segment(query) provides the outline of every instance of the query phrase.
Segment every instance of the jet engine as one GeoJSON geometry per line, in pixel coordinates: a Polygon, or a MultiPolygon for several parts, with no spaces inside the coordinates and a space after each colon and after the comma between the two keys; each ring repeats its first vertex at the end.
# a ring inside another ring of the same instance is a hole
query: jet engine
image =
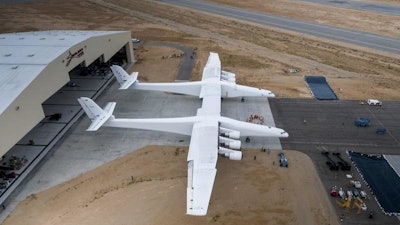
{"type": "Polygon", "coordinates": [[[221,127],[220,128],[220,134],[224,136],[225,137],[236,139],[239,139],[240,137],[240,131],[233,130],[221,127]]]}
{"type": "Polygon", "coordinates": [[[222,71],[221,74],[222,81],[223,80],[234,83],[236,82],[235,74],[234,73],[226,72],[228,71],[222,71]]]}
{"type": "Polygon", "coordinates": [[[243,156],[242,157],[242,152],[240,151],[232,150],[227,148],[221,147],[219,147],[218,152],[220,154],[224,156],[225,157],[229,158],[231,160],[241,160],[243,156]]]}
{"type": "Polygon", "coordinates": [[[221,136],[219,136],[219,143],[223,144],[224,146],[225,148],[225,146],[231,149],[234,149],[239,150],[241,147],[241,141],[228,138],[221,136]]]}
{"type": "Polygon", "coordinates": [[[236,83],[236,79],[234,78],[229,77],[221,76],[222,80],[233,83],[236,83]]]}

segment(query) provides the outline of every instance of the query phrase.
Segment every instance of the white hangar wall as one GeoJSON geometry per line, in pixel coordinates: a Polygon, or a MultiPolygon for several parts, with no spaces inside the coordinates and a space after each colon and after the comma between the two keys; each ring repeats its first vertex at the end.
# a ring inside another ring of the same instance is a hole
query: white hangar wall
{"type": "Polygon", "coordinates": [[[0,34],[0,155],[3,155],[44,118],[42,103],[66,84],[69,80],[69,72],[79,64],[87,66],[100,57],[106,62],[125,45],[128,63],[134,61],[130,31],[43,31],[41,32],[32,32],[8,34],[0,34]]]}

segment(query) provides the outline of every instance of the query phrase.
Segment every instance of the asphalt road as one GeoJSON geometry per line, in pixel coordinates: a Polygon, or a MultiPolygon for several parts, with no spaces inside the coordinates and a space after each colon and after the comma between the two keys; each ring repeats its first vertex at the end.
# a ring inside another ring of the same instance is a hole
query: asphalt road
{"type": "Polygon", "coordinates": [[[308,22],[300,21],[265,13],[256,12],[228,6],[191,0],[158,0],[162,2],[182,6],[209,13],[237,19],[262,25],[266,25],[283,29],[314,36],[353,44],[373,49],[380,50],[397,54],[400,54],[400,39],[383,36],[370,33],[335,27],[308,22]]]}
{"type": "Polygon", "coordinates": [[[329,5],[342,8],[346,8],[365,11],[387,14],[400,16],[400,5],[396,4],[390,4],[371,2],[365,2],[349,0],[303,0],[301,1],[309,2],[326,5],[329,5]]]}

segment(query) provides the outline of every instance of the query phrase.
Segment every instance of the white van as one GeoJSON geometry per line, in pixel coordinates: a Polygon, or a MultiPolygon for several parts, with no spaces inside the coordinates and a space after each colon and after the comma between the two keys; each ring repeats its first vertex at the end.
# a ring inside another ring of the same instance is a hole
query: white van
{"type": "Polygon", "coordinates": [[[368,99],[367,103],[369,104],[367,105],[376,106],[381,106],[382,104],[382,102],[376,99],[368,99]]]}

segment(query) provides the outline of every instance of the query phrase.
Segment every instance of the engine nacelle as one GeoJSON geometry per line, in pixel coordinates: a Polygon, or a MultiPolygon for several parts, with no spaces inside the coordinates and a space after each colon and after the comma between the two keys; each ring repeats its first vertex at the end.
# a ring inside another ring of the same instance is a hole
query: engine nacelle
{"type": "Polygon", "coordinates": [[[238,131],[231,131],[233,132],[229,132],[227,136],[227,137],[235,139],[239,139],[240,137],[240,132],[238,131]]]}
{"type": "Polygon", "coordinates": [[[241,147],[241,141],[237,140],[235,140],[230,142],[229,142],[227,146],[229,146],[229,148],[234,149],[235,149],[239,150],[241,147]]]}
{"type": "Polygon", "coordinates": [[[235,80],[236,75],[233,73],[225,71],[221,71],[221,77],[234,78],[235,80]]]}
{"type": "Polygon", "coordinates": [[[236,151],[234,152],[229,154],[229,159],[232,160],[242,160],[243,156],[242,157],[242,152],[236,151]]]}
{"type": "Polygon", "coordinates": [[[240,151],[232,150],[227,148],[219,147],[218,152],[220,154],[224,156],[225,157],[229,158],[231,160],[241,160],[242,158],[242,152],[240,151]]]}
{"type": "Polygon", "coordinates": [[[226,137],[235,139],[239,139],[240,137],[240,131],[233,130],[221,127],[220,128],[220,134],[226,137]]]}
{"type": "Polygon", "coordinates": [[[236,83],[236,79],[234,78],[226,78],[222,77],[222,80],[230,83],[236,83]]]}
{"type": "Polygon", "coordinates": [[[234,149],[239,150],[241,147],[241,141],[228,138],[221,136],[219,136],[219,143],[223,144],[225,148],[225,146],[226,146],[231,149],[234,149]]]}
{"type": "Polygon", "coordinates": [[[236,83],[236,78],[234,73],[226,72],[227,71],[222,71],[221,74],[221,79],[228,82],[235,83],[236,83]]]}

